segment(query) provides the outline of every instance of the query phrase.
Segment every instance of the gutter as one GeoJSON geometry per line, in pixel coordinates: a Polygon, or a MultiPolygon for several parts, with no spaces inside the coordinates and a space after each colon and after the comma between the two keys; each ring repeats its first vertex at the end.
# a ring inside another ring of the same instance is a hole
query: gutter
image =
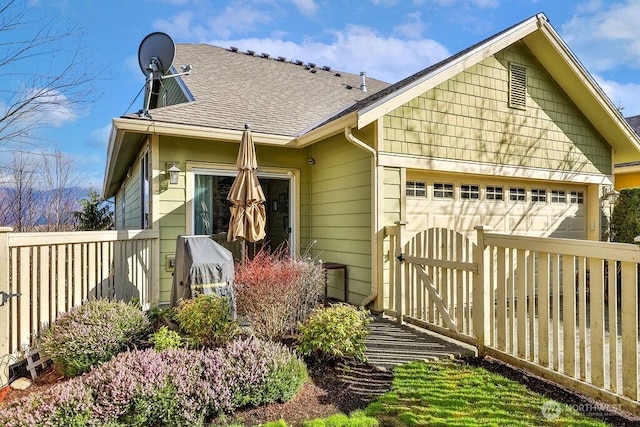
{"type": "Polygon", "coordinates": [[[378,193],[377,189],[378,175],[378,170],[377,166],[378,162],[377,154],[376,150],[357,138],[352,133],[352,127],[346,126],[344,129],[344,133],[347,140],[359,148],[364,150],[371,154],[372,172],[372,187],[371,191],[372,203],[372,223],[371,240],[376,243],[372,245],[372,258],[373,260],[372,267],[375,267],[375,272],[372,268],[371,292],[362,302],[360,306],[365,307],[372,302],[378,297],[377,274],[378,247],[376,235],[376,231],[378,228],[378,193]]]}

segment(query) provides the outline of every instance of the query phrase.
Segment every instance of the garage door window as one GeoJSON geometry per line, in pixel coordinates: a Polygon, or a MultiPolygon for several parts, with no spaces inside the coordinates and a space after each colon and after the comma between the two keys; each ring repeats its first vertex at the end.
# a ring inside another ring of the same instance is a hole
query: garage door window
{"type": "Polygon", "coordinates": [[[583,204],[584,202],[584,193],[582,192],[575,191],[571,191],[570,196],[570,203],[573,204],[583,204]]]}
{"type": "Polygon", "coordinates": [[[547,198],[546,195],[546,190],[544,189],[532,189],[531,192],[531,201],[533,202],[537,202],[546,203],[547,198]]]}
{"type": "Polygon", "coordinates": [[[561,204],[566,204],[566,192],[562,190],[552,190],[551,195],[551,201],[552,203],[561,204]]]}
{"type": "Polygon", "coordinates": [[[433,196],[435,198],[440,198],[453,199],[454,195],[453,184],[438,183],[434,183],[433,196]]]}
{"type": "Polygon", "coordinates": [[[526,200],[526,193],[525,188],[515,188],[511,187],[509,191],[509,200],[513,202],[525,202],[526,200]]]}
{"type": "Polygon", "coordinates": [[[460,194],[461,199],[468,200],[478,200],[479,198],[479,186],[473,185],[461,185],[460,194]]]}
{"type": "Polygon", "coordinates": [[[490,186],[486,186],[486,194],[485,196],[486,200],[490,200],[499,201],[504,200],[503,187],[490,186]]]}
{"type": "Polygon", "coordinates": [[[410,197],[419,197],[426,198],[427,194],[426,193],[426,183],[423,181],[407,181],[406,186],[406,195],[410,197]]]}

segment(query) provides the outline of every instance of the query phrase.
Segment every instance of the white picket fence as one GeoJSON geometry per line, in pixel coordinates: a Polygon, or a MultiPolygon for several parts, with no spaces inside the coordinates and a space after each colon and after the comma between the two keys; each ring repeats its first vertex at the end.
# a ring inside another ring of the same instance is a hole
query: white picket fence
{"type": "Polygon", "coordinates": [[[480,355],[488,355],[629,411],[640,413],[638,363],[638,268],[640,249],[637,245],[566,239],[530,237],[492,233],[483,227],[477,227],[476,242],[450,230],[438,229],[426,230],[405,241],[405,223],[399,222],[395,226],[386,228],[389,252],[388,284],[385,290],[385,311],[400,320],[418,325],[476,346],[480,355]]]}

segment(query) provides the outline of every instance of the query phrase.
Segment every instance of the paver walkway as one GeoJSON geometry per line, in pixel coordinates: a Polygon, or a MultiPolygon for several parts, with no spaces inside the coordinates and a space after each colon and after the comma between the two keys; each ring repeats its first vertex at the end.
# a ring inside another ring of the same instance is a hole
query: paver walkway
{"type": "Polygon", "coordinates": [[[369,334],[366,340],[367,350],[366,354],[369,364],[382,369],[390,369],[398,365],[412,361],[418,361],[475,356],[476,352],[473,347],[446,340],[430,332],[411,326],[397,324],[388,318],[378,315],[373,315],[373,321],[369,326],[369,334]]]}

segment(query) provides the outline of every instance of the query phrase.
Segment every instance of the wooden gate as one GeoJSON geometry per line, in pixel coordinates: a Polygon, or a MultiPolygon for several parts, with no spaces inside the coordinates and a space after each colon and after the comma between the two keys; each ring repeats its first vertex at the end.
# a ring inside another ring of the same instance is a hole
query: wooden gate
{"type": "Polygon", "coordinates": [[[477,341],[474,336],[471,310],[474,276],[478,271],[478,265],[473,261],[475,244],[463,235],[455,231],[441,228],[431,228],[417,234],[402,246],[403,224],[396,228],[393,254],[396,258],[393,284],[388,288],[391,292],[387,309],[396,319],[421,326],[447,336],[475,345],[477,341]]]}

